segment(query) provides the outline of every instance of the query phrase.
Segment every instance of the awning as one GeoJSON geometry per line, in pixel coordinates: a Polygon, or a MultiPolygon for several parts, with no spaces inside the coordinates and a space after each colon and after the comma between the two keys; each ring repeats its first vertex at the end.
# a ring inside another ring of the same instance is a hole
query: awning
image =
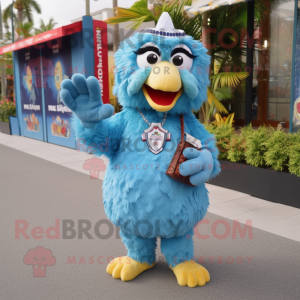
{"type": "Polygon", "coordinates": [[[204,12],[212,10],[219,7],[235,4],[247,2],[252,0],[204,0],[196,0],[192,2],[192,6],[185,6],[184,8],[187,13],[191,15],[201,14],[204,12]]]}
{"type": "Polygon", "coordinates": [[[82,31],[82,21],[78,21],[80,22],[73,23],[69,25],[61,27],[39,34],[35,36],[29,37],[20,41],[8,45],[1,48],[0,49],[0,55],[4,54],[5,53],[18,50],[49,41],[55,39],[65,36],[70,35],[77,32],[82,31]]]}

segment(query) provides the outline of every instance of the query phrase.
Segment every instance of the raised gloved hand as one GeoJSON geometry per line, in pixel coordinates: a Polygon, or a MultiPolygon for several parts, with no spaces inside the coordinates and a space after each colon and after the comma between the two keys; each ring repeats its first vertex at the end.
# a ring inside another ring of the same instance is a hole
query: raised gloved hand
{"type": "Polygon", "coordinates": [[[75,113],[75,114],[79,119],[84,127],[91,128],[99,121],[110,117],[113,115],[114,109],[112,105],[102,103],[100,86],[98,80],[92,76],[87,79],[81,74],[75,74],[72,76],[72,80],[68,79],[62,81],[61,86],[62,89],[60,93],[61,98],[66,106],[75,113]]]}
{"type": "Polygon", "coordinates": [[[210,177],[213,170],[213,158],[211,153],[208,149],[203,149],[200,151],[194,148],[186,148],[183,152],[183,154],[188,160],[182,163],[179,168],[179,171],[182,176],[190,176],[190,181],[194,186],[198,186],[206,182],[210,177]]]}

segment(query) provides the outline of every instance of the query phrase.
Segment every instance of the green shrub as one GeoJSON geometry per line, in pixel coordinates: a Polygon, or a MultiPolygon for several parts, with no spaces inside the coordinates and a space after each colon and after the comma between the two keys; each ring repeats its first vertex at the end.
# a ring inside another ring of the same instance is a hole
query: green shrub
{"type": "Polygon", "coordinates": [[[7,122],[9,121],[7,116],[16,115],[16,110],[15,103],[7,100],[4,100],[0,101],[0,121],[7,122]]]}
{"type": "Polygon", "coordinates": [[[234,134],[232,125],[227,124],[225,125],[218,126],[216,127],[210,124],[211,125],[206,126],[206,128],[210,133],[214,134],[217,142],[216,143],[218,148],[220,152],[218,157],[220,160],[224,160],[228,159],[228,151],[230,148],[230,141],[234,134]]]}
{"type": "Polygon", "coordinates": [[[244,127],[240,129],[241,133],[240,135],[237,134],[232,137],[231,141],[230,148],[228,151],[228,159],[233,162],[245,162],[246,160],[245,154],[246,148],[246,141],[247,137],[251,135],[253,131],[251,123],[250,125],[244,127]]]}
{"type": "MultiPolygon", "coordinates": [[[[214,133],[215,126],[211,124],[207,124],[209,125],[205,125],[205,129],[211,134],[215,134],[214,133]]],[[[200,120],[199,121],[200,123],[200,120]]]]}
{"type": "Polygon", "coordinates": [[[206,126],[206,129],[211,133],[215,135],[220,153],[218,158],[222,160],[229,160],[233,162],[245,162],[251,166],[260,167],[270,166],[277,171],[289,171],[290,173],[300,177],[300,131],[296,134],[285,133],[282,129],[279,131],[273,128],[268,128],[262,126],[256,130],[252,129],[251,125],[241,128],[241,135],[234,134],[232,125],[224,125],[217,127],[211,124],[206,126]]]}
{"type": "Polygon", "coordinates": [[[246,141],[246,137],[236,135],[232,137],[230,145],[230,149],[228,151],[228,160],[232,161],[233,162],[245,162],[246,158],[245,159],[246,141]]]}
{"type": "Polygon", "coordinates": [[[247,137],[252,135],[253,131],[252,126],[252,124],[248,124],[250,125],[245,126],[241,128],[240,127],[241,135],[239,136],[245,137],[243,138],[247,139],[247,137]]]}
{"type": "Polygon", "coordinates": [[[296,134],[292,134],[290,139],[291,139],[289,150],[289,164],[288,162],[289,172],[299,177],[300,177],[300,131],[296,134]]]}
{"type": "Polygon", "coordinates": [[[265,161],[267,165],[271,166],[274,170],[279,171],[287,171],[288,169],[289,152],[288,150],[290,146],[292,135],[286,133],[282,130],[276,130],[273,128],[269,128],[269,138],[264,144],[266,147],[266,151],[264,154],[265,161]]]}
{"type": "Polygon", "coordinates": [[[259,167],[264,167],[266,165],[264,155],[266,151],[266,142],[269,138],[269,134],[268,130],[265,126],[261,126],[256,130],[254,130],[247,132],[246,143],[246,152],[245,150],[246,163],[252,166],[259,167]]]}

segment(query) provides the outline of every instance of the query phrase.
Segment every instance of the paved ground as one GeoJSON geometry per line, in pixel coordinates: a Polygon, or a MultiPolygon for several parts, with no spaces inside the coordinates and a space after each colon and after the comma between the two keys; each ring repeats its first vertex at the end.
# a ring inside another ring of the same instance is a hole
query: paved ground
{"type": "MultiPolygon", "coordinates": [[[[248,222],[252,222],[252,226],[296,241],[300,241],[300,209],[295,208],[288,206],[279,204],[256,198],[249,195],[215,186],[207,184],[210,194],[210,205],[209,212],[233,220],[237,220],[242,223],[248,222]]],[[[89,174],[89,170],[84,170],[83,166],[86,160],[91,158],[91,155],[63,147],[58,146],[23,137],[16,136],[12,136],[0,133],[0,144],[16,149],[29,154],[87,175],[89,174]]],[[[100,172],[99,179],[103,180],[105,172],[100,172]]],[[[104,158],[102,158],[105,164],[109,162],[104,158]]]]}
{"type": "MultiPolygon", "coordinates": [[[[195,237],[195,255],[206,267],[210,272],[212,280],[206,286],[192,289],[178,286],[175,277],[166,264],[158,246],[156,266],[138,277],[134,281],[125,283],[111,278],[105,271],[108,258],[127,254],[115,228],[107,238],[101,237],[95,228],[99,220],[107,220],[103,210],[101,180],[92,180],[85,174],[8,147],[0,145],[0,184],[1,200],[0,223],[1,249],[0,300],[59,299],[146,299],[228,299],[232,300],[263,299],[299,299],[300,289],[300,255],[299,242],[253,228],[251,236],[251,228],[247,228],[247,233],[242,239],[239,233],[235,239],[232,235],[235,226],[232,221],[209,212],[205,219],[210,222],[208,226],[201,226],[199,232],[203,235],[208,233],[208,239],[202,240],[199,235],[195,237]],[[45,277],[34,277],[32,262],[35,256],[42,261],[42,255],[49,264],[46,268],[45,277]],[[230,235],[223,239],[216,237],[224,233],[218,226],[216,234],[212,228],[214,223],[220,221],[230,226],[230,235]],[[81,238],[78,231],[80,220],[85,220],[86,224],[91,224],[90,239],[85,236],[81,238]],[[63,225],[74,222],[75,236],[69,239],[64,236],[63,225]],[[27,255],[29,249],[35,249],[39,246],[52,250],[50,254],[44,251],[27,255]],[[46,229],[55,226],[55,221],[58,229],[56,239],[51,239],[55,232],[46,229]],[[28,228],[18,235],[16,228],[23,228],[23,225],[28,228]]],[[[102,235],[108,234],[106,225],[102,225],[99,230],[102,235]]]]}

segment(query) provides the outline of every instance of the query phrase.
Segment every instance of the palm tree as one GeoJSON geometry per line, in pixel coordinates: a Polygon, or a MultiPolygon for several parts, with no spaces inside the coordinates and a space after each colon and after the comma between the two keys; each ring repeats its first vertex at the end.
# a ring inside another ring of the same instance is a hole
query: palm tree
{"type": "MultiPolygon", "coordinates": [[[[120,42],[119,28],[119,24],[117,23],[113,25],[114,34],[113,43],[113,48],[114,52],[118,49],[120,42]]],[[[118,6],[118,0],[113,0],[113,6],[114,14],[116,17],[116,10],[118,6]]]]}
{"type": "Polygon", "coordinates": [[[193,0],[164,1],[162,5],[155,6],[153,11],[148,10],[147,5],[147,0],[138,0],[128,9],[122,8],[120,7],[116,7],[114,17],[108,18],[105,22],[112,25],[124,22],[132,22],[131,27],[133,29],[137,29],[143,22],[147,22],[154,21],[156,24],[162,12],[168,12],[173,20],[174,26],[177,29],[183,29],[187,34],[192,36],[199,41],[201,35],[202,17],[199,15],[192,19],[190,19],[184,11],[184,6],[190,6],[193,0]]]}
{"type": "Polygon", "coordinates": [[[16,27],[16,32],[17,36],[16,41],[23,40],[21,39],[27,38],[33,35],[32,30],[33,32],[33,24],[29,22],[24,22],[26,23],[19,23],[17,29],[16,27]]]}
{"type": "Polygon", "coordinates": [[[54,29],[55,27],[58,23],[54,21],[54,18],[50,18],[49,22],[47,23],[49,24],[45,24],[44,21],[45,20],[40,19],[40,28],[36,28],[35,31],[35,33],[36,35],[50,30],[54,29]]]}
{"type": "MultiPolygon", "coordinates": [[[[24,20],[24,16],[28,22],[33,24],[33,19],[32,12],[34,11],[38,13],[39,14],[41,14],[41,8],[38,2],[34,0],[16,0],[14,3],[13,8],[17,9],[18,13],[17,14],[17,23],[22,23],[24,20]]],[[[11,4],[7,6],[3,12],[3,19],[6,24],[9,18],[11,18],[11,5],[13,4],[11,4]]]]}

